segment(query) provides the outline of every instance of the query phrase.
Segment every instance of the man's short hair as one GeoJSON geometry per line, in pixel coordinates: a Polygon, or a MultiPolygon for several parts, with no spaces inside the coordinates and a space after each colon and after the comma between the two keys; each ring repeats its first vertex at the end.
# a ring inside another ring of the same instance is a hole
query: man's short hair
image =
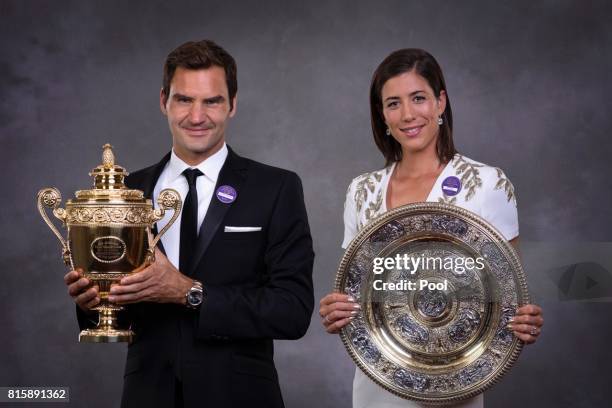
{"type": "Polygon", "coordinates": [[[167,57],[164,66],[163,81],[162,88],[164,96],[164,104],[169,96],[171,82],[177,67],[194,70],[201,69],[207,69],[213,66],[224,68],[229,98],[230,110],[233,110],[233,101],[237,91],[237,70],[235,60],[227,51],[212,41],[208,40],[196,41],[191,41],[187,42],[174,49],[167,57]]]}

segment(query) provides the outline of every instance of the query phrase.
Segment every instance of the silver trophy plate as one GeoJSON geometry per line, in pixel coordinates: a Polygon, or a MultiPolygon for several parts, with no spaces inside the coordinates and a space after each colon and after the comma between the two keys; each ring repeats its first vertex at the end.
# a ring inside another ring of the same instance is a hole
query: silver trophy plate
{"type": "Polygon", "coordinates": [[[477,215],[455,206],[438,203],[416,203],[392,210],[369,223],[353,240],[343,256],[335,279],[335,290],[353,296],[361,306],[361,311],[341,332],[341,339],[357,366],[377,384],[397,396],[430,404],[446,404],[470,398],[482,392],[500,379],[516,360],[523,345],[506,326],[519,307],[530,302],[525,276],[516,252],[496,229],[477,215]]]}

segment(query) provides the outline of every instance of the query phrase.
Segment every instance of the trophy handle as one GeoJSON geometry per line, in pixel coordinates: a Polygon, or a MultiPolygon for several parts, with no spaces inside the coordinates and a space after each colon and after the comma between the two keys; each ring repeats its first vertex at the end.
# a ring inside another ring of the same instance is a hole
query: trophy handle
{"type": "Polygon", "coordinates": [[[159,208],[153,211],[153,222],[156,222],[163,218],[166,210],[173,209],[173,215],[169,221],[150,242],[149,247],[149,253],[150,261],[154,261],[154,249],[156,245],[165,232],[169,229],[176,220],[180,214],[182,205],[182,200],[180,195],[175,189],[165,189],[160,192],[157,201],[159,208]]]}
{"type": "Polygon", "coordinates": [[[70,250],[67,242],[56,227],[51,221],[46,212],[45,207],[51,208],[55,217],[65,223],[66,217],[66,211],[62,208],[58,208],[62,200],[60,191],[55,188],[44,188],[38,192],[37,199],[37,204],[39,212],[46,223],[61,243],[63,251],[63,259],[66,265],[72,266],[70,250]]]}

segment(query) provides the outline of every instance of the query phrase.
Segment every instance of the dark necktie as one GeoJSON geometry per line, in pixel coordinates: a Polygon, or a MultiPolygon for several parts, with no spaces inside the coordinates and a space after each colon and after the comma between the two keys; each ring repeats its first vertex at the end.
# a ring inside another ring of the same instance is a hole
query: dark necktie
{"type": "Polygon", "coordinates": [[[198,227],[197,223],[198,213],[198,198],[196,186],[196,181],[197,177],[203,174],[199,169],[186,169],[183,174],[187,180],[189,186],[189,190],[184,203],[181,218],[180,239],[179,269],[183,274],[188,274],[188,268],[191,262],[198,233],[198,227]]]}

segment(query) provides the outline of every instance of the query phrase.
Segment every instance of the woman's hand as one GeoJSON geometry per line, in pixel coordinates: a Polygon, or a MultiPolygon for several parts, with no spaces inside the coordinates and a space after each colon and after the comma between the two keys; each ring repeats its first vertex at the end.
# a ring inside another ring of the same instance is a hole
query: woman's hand
{"type": "Polygon", "coordinates": [[[349,323],[359,311],[360,305],[356,303],[354,298],[348,295],[339,293],[330,293],[321,299],[319,312],[322,319],[322,323],[328,333],[333,334],[338,333],[340,329],[349,323]]]}
{"type": "Polygon", "coordinates": [[[513,331],[514,335],[524,342],[526,344],[531,344],[536,341],[541,332],[541,327],[543,326],[544,320],[542,316],[542,310],[539,306],[532,304],[528,304],[518,309],[516,314],[510,321],[507,327],[513,331]]]}

